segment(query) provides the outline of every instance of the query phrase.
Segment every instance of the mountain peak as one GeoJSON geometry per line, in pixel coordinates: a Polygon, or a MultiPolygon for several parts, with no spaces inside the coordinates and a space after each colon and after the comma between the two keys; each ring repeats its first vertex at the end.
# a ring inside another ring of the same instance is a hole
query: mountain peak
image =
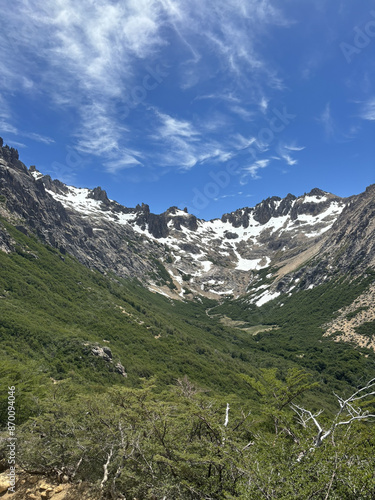
{"type": "Polygon", "coordinates": [[[317,197],[324,196],[325,196],[330,193],[328,193],[320,189],[315,187],[308,193],[306,194],[309,196],[319,196],[317,197]]]}
{"type": "Polygon", "coordinates": [[[33,165],[29,167],[29,172],[34,178],[36,180],[40,179],[44,177],[44,175],[38,170],[37,169],[35,165],[33,165]]]}
{"type": "MultiPolygon", "coordinates": [[[[293,276],[284,279],[283,275],[289,274],[313,257],[323,248],[327,258],[322,272],[313,269],[301,286],[306,288],[326,280],[330,273],[329,265],[335,268],[336,251],[343,241],[348,249],[346,259],[339,257],[347,269],[357,259],[361,258],[366,265],[372,262],[371,234],[366,232],[371,226],[370,220],[373,204],[373,187],[368,189],[365,194],[343,199],[317,188],[298,197],[289,193],[286,197],[272,196],[252,207],[245,207],[224,215],[221,219],[206,221],[173,205],[159,215],[151,213],[149,205],[143,203],[133,208],[127,208],[108,198],[106,191],[99,186],[93,189],[72,187],[41,173],[33,165],[28,171],[8,146],[0,147],[0,194],[6,203],[0,201],[1,213],[15,214],[46,243],[72,254],[86,265],[105,271],[109,269],[122,277],[137,277],[154,290],[174,297],[189,294],[204,295],[210,298],[244,294],[261,269],[270,268],[268,273],[271,277],[273,268],[281,269],[274,277],[276,285],[267,285],[266,295],[257,298],[256,304],[271,300],[282,288],[289,289],[293,276]],[[353,217],[353,204],[359,213],[354,231],[362,231],[358,237],[347,231],[353,217]],[[361,241],[365,242],[364,258],[361,253],[361,241]]],[[[2,239],[3,245],[10,251],[6,234],[2,239]]]]}
{"type": "Polygon", "coordinates": [[[89,198],[98,201],[104,202],[105,204],[109,204],[110,202],[107,195],[106,191],[104,190],[99,186],[89,191],[87,198],[89,198]]]}

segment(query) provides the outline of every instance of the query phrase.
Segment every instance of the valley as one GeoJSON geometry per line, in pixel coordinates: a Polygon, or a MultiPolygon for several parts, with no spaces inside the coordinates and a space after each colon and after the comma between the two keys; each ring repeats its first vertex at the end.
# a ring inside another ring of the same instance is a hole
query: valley
{"type": "MultiPolygon", "coordinates": [[[[366,486],[359,498],[371,498],[373,487],[373,440],[371,421],[364,416],[374,414],[372,393],[356,411],[362,420],[347,433],[336,430],[337,447],[328,442],[300,461],[314,438],[314,424],[303,426],[296,416],[296,408],[310,408],[317,416],[324,407],[323,424],[327,430],[338,414],[335,394],[350,395],[375,377],[374,326],[375,241],[374,236],[374,184],[363,193],[344,199],[317,189],[297,197],[270,198],[251,208],[244,208],[207,222],[174,206],[157,216],[144,204],[129,209],[109,199],[102,189],[75,188],[43,175],[34,167],[27,170],[14,149],[5,146],[0,149],[0,372],[2,387],[17,386],[18,466],[38,482],[47,477],[56,498],[66,489],[95,498],[138,498],[290,498],[293,490],[304,498],[327,490],[335,462],[345,480],[335,486],[342,498],[352,498],[346,457],[356,445],[355,471],[366,486]],[[297,477],[313,473],[317,479],[302,485],[297,477]],[[285,483],[272,473],[274,467],[280,467],[285,483]],[[263,484],[268,484],[268,497],[262,493],[263,484]],[[56,491],[64,476],[66,486],[56,491]],[[107,479],[102,474],[107,462],[107,479]],[[81,480],[83,491],[76,492],[81,480]]],[[[0,397],[0,417],[4,426],[7,416],[6,392],[0,397]]],[[[6,471],[6,448],[0,448],[0,465],[6,471]]]]}

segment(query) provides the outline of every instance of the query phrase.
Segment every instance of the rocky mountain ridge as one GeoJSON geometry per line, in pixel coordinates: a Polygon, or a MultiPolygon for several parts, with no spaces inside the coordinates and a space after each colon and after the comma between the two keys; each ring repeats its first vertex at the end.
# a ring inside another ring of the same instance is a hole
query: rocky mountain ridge
{"type": "MultiPolygon", "coordinates": [[[[159,215],[151,213],[148,205],[144,204],[129,208],[109,199],[106,192],[99,187],[91,189],[70,186],[41,173],[33,166],[28,170],[18,157],[17,151],[7,146],[0,146],[0,215],[15,224],[25,232],[35,233],[40,239],[64,253],[68,252],[89,267],[127,277],[136,277],[152,290],[174,298],[190,298],[204,296],[212,298],[235,297],[250,292],[252,302],[261,305],[282,293],[290,293],[292,289],[310,288],[329,279],[336,272],[359,272],[367,266],[374,266],[374,184],[364,193],[344,199],[316,188],[300,197],[289,194],[284,198],[271,197],[252,207],[245,207],[224,215],[219,219],[205,221],[174,206],[159,215]]],[[[12,242],[4,227],[0,227],[0,248],[4,251],[13,251],[12,242]]]]}

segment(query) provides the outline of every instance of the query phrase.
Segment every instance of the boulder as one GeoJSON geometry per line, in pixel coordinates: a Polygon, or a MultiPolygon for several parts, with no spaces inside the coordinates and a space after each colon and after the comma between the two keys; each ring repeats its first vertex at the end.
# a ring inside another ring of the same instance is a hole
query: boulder
{"type": "Polygon", "coordinates": [[[9,475],[8,477],[7,473],[1,473],[0,476],[0,494],[8,490],[8,489],[10,485],[9,480],[9,475]]]}

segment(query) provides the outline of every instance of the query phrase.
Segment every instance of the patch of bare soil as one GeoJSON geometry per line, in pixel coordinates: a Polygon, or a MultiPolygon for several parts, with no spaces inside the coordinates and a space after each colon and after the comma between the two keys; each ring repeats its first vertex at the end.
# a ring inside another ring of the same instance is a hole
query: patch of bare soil
{"type": "Polygon", "coordinates": [[[324,336],[335,336],[333,341],[337,341],[351,342],[359,346],[374,350],[375,352],[375,330],[374,336],[370,337],[359,334],[355,329],[365,323],[375,321],[375,285],[372,285],[369,289],[358,297],[351,305],[339,310],[339,316],[329,323],[322,326],[326,329],[324,336]]]}
{"type": "Polygon", "coordinates": [[[50,499],[55,500],[99,500],[101,496],[99,492],[95,493],[90,486],[84,483],[75,484],[67,483],[60,483],[51,479],[41,476],[23,473],[18,473],[14,493],[8,491],[8,484],[7,473],[3,472],[0,476],[0,500],[46,500],[50,499]]]}

